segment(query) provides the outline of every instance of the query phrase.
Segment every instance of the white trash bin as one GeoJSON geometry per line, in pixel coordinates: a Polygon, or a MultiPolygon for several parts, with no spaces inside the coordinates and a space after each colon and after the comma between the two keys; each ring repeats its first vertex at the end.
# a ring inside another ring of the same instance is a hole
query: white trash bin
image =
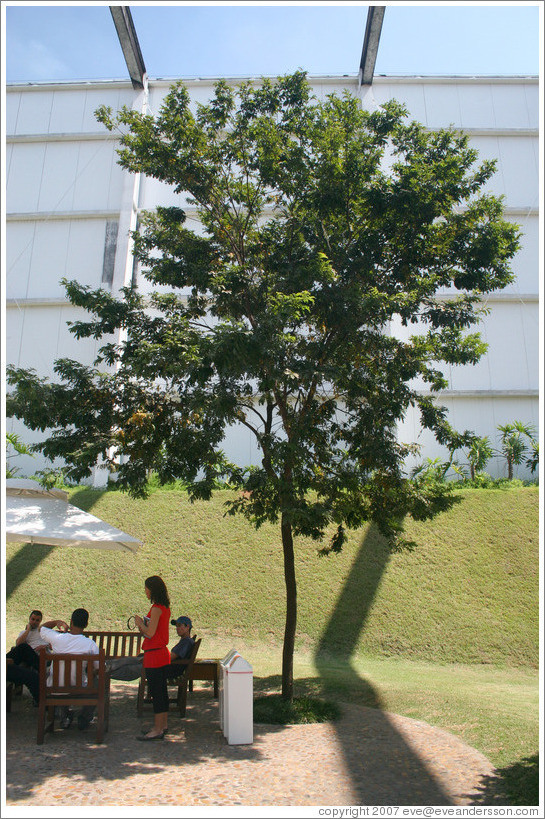
{"type": "Polygon", "coordinates": [[[253,744],[253,667],[233,648],[220,663],[220,722],[224,736],[229,744],[253,744]]]}
{"type": "Polygon", "coordinates": [[[226,734],[225,725],[225,700],[227,680],[225,670],[234,658],[241,655],[235,649],[231,649],[227,655],[219,662],[219,716],[220,726],[223,733],[226,734]]]}

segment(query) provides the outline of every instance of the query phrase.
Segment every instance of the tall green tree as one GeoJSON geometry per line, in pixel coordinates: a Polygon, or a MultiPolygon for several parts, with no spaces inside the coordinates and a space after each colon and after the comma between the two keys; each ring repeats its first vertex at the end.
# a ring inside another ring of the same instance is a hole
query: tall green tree
{"type": "Polygon", "coordinates": [[[74,480],[85,478],[99,457],[117,471],[120,485],[135,495],[145,494],[148,470],[154,470],[161,481],[186,480],[192,498],[209,498],[219,476],[241,488],[228,511],[245,515],[256,527],[266,521],[279,524],[284,560],[286,608],[282,674],[283,697],[293,696],[293,661],[297,608],[294,538],[306,535],[321,541],[327,531],[334,533],[324,552],[341,549],[346,529],[373,520],[395,549],[402,542],[403,518],[427,519],[454,502],[444,483],[408,479],[403,463],[414,447],[399,442],[395,428],[411,406],[418,409],[423,426],[451,451],[470,444],[471,434],[456,434],[433,394],[447,386],[440,366],[475,363],[486,349],[477,334],[468,331],[479,319],[479,296],[511,282],[509,261],[518,247],[518,229],[502,219],[502,201],[480,191],[495,170],[492,161],[480,164],[466,137],[450,129],[432,132],[407,119],[406,110],[394,100],[369,113],[348,93],[315,100],[303,73],[233,87],[220,81],[209,104],[193,106],[182,83],[173,85],[157,115],[102,108],[96,115],[110,131],[120,130],[119,164],[168,184],[187,199],[202,226],[196,232],[182,207],[161,207],[142,216],[134,251],[147,281],[160,289],[147,295],[132,287],[115,294],[66,281],[68,298],[91,315],[70,328],[77,338],[93,337],[104,341],[94,368],[67,360],[56,361],[57,384],[44,381],[31,371],[10,370],[8,410],[34,429],[53,430],[38,448],[49,457],[64,457],[74,480]],[[245,470],[228,463],[221,448],[227,426],[240,423],[255,436],[262,457],[259,466],[245,470]],[[441,297],[444,287],[454,291],[454,297],[441,297]],[[111,339],[121,329],[121,341],[111,339]]]}

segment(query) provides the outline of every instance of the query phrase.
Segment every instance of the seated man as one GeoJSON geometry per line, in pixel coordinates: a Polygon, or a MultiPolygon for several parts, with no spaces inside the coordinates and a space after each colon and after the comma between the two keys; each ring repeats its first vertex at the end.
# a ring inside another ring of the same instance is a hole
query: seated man
{"type": "Polygon", "coordinates": [[[171,620],[171,624],[175,626],[180,641],[175,645],[171,651],[171,663],[167,668],[167,679],[178,677],[183,673],[185,667],[176,664],[174,661],[180,659],[189,659],[195,643],[194,638],[190,636],[192,625],[191,619],[187,616],[181,616],[174,620],[171,620]]]}
{"type": "MultiPolygon", "coordinates": [[[[15,665],[25,665],[38,671],[39,667],[39,657],[38,653],[39,647],[47,645],[41,635],[40,630],[42,618],[42,612],[38,610],[33,610],[30,614],[29,621],[24,630],[20,632],[16,640],[16,645],[7,653],[6,657],[12,660],[15,665]]],[[[45,622],[42,627],[52,628],[56,626],[64,629],[68,628],[64,621],[56,620],[45,622]]]]}
{"type": "MultiPolygon", "coordinates": [[[[82,633],[87,626],[89,616],[87,610],[80,608],[73,611],[69,627],[62,621],[54,621],[59,628],[67,627],[65,632],[56,631],[46,626],[42,626],[40,631],[42,638],[54,653],[99,654],[99,648],[94,641],[82,633]]],[[[81,707],[77,722],[79,730],[87,728],[93,716],[95,706],[91,705],[81,707]]],[[[58,708],[61,728],[69,728],[73,720],[73,711],[68,707],[58,708]]],[[[44,646],[38,650],[44,650],[44,646]]]]}
{"type": "MultiPolygon", "coordinates": [[[[185,659],[189,658],[195,642],[190,633],[192,626],[191,619],[186,616],[181,616],[176,620],[172,620],[171,624],[176,626],[179,641],[170,652],[171,665],[167,666],[167,679],[175,678],[184,673],[184,667],[172,663],[175,659],[185,659]]],[[[142,668],[143,654],[136,657],[125,657],[115,658],[107,661],[106,666],[111,679],[125,681],[135,680],[142,676],[142,668]]]]}

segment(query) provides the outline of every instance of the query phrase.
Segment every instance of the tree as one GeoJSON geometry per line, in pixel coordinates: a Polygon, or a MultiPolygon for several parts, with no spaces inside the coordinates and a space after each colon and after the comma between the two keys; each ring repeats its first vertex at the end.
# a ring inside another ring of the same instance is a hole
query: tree
{"type": "Polygon", "coordinates": [[[111,131],[120,129],[119,163],[169,184],[196,209],[202,228],[198,234],[187,226],[185,210],[165,206],[142,216],[134,251],[148,282],[163,289],[147,296],[130,286],[117,295],[65,281],[69,301],[91,313],[89,320],[72,323],[76,338],[93,337],[105,341],[93,368],[68,360],[56,361],[57,384],[44,381],[31,371],[9,370],[8,412],[23,419],[31,429],[54,430],[38,447],[47,457],[62,457],[70,466],[67,477],[81,481],[100,457],[117,471],[120,485],[136,496],[145,494],[148,470],[154,470],[162,482],[185,479],[192,498],[209,498],[219,477],[241,490],[227,511],[244,514],[256,527],[267,521],[280,524],[287,594],[281,688],[285,699],[293,696],[293,664],[297,603],[293,538],[304,535],[322,541],[327,530],[335,533],[321,552],[340,550],[347,530],[373,520],[395,549],[403,542],[403,518],[427,519],[455,502],[444,482],[411,480],[404,472],[404,460],[415,447],[397,440],[396,425],[411,405],[419,411],[422,425],[452,452],[471,441],[470,433],[455,433],[433,394],[448,385],[439,366],[475,363],[486,349],[477,333],[467,332],[480,318],[479,296],[511,282],[509,262],[518,245],[518,229],[502,219],[502,201],[480,191],[495,169],[492,161],[476,166],[477,154],[466,137],[451,130],[432,132],[407,119],[406,110],[393,100],[370,114],[348,93],[318,101],[311,97],[305,75],[301,71],[273,82],[244,83],[235,89],[220,81],[210,102],[192,113],[188,93],[181,82],[172,86],[157,116],[101,108],[96,116],[111,131]],[[221,446],[227,426],[240,422],[254,435],[263,457],[260,466],[245,470],[228,463],[221,446]],[[415,332],[402,339],[389,330],[393,320],[415,332]],[[420,376],[430,393],[419,392],[413,385],[420,376]],[[442,288],[454,288],[455,298],[440,298],[442,288]],[[124,340],[112,341],[110,334],[122,330],[124,340]]]}
{"type": "Polygon", "coordinates": [[[9,466],[8,460],[18,454],[23,454],[33,456],[33,454],[29,448],[20,438],[17,434],[6,432],[6,478],[13,478],[19,470],[18,468],[9,466]],[[15,451],[13,453],[7,454],[7,452],[10,447],[15,451]]]}
{"type": "Polygon", "coordinates": [[[487,435],[483,437],[476,437],[472,442],[467,452],[467,457],[470,468],[470,476],[471,480],[475,480],[475,474],[483,471],[487,463],[494,454],[494,450],[487,435]]]}
{"type": "Polygon", "coordinates": [[[514,466],[526,463],[530,468],[532,473],[537,469],[538,461],[538,447],[535,438],[535,431],[532,426],[526,425],[519,421],[515,421],[504,425],[498,425],[498,429],[501,434],[501,451],[506,459],[508,470],[508,480],[512,480],[514,476],[514,466]],[[525,460],[526,456],[531,453],[529,458],[525,460]],[[526,439],[529,439],[530,447],[529,445],[526,439]]]}
{"type": "Polygon", "coordinates": [[[499,424],[498,428],[501,433],[501,452],[507,462],[507,477],[511,482],[513,478],[514,467],[524,463],[525,458],[528,453],[528,445],[525,438],[532,440],[532,428],[524,424],[520,421],[513,421],[513,424],[499,424]]]}

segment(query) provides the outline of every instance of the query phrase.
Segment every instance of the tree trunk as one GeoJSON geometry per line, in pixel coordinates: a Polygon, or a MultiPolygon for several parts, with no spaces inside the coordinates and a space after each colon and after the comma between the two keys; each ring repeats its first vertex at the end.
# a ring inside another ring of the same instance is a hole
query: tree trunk
{"type": "Polygon", "coordinates": [[[297,591],[295,573],[294,551],[292,527],[284,512],[281,525],[284,565],[284,571],[286,590],[286,615],[283,650],[282,673],[282,698],[291,701],[293,697],[293,661],[297,616],[297,591]]]}

